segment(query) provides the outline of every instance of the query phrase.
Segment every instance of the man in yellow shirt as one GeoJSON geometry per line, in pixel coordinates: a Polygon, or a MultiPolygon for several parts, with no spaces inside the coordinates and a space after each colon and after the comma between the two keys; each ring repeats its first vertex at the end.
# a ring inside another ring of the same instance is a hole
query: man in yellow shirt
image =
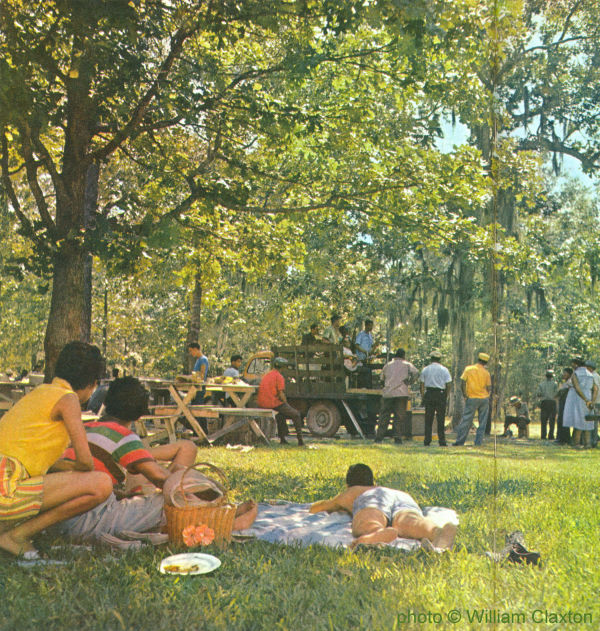
{"type": "Polygon", "coordinates": [[[491,378],[486,366],[489,360],[489,355],[485,353],[479,353],[477,363],[466,367],[461,377],[461,387],[465,402],[463,417],[457,429],[457,436],[453,446],[463,446],[473,423],[475,413],[477,410],[479,423],[474,443],[476,445],[482,444],[489,413],[489,398],[491,390],[491,378]]]}

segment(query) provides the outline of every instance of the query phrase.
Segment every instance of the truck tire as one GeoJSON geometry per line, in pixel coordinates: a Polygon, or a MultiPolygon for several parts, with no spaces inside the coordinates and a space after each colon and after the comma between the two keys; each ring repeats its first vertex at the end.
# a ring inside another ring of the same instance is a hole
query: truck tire
{"type": "Polygon", "coordinates": [[[341,415],[339,410],[333,402],[320,400],[312,404],[309,409],[306,416],[306,423],[309,430],[314,436],[331,437],[335,435],[339,428],[341,423],[341,415]]]}

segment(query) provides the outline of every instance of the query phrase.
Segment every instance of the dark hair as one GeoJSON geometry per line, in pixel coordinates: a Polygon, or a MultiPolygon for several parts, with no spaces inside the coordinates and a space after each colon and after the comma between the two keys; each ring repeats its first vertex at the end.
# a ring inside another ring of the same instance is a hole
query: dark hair
{"type": "Polygon", "coordinates": [[[398,348],[395,353],[395,357],[398,358],[404,358],[405,356],[405,349],[403,348],[398,348]]]}
{"type": "Polygon", "coordinates": [[[333,314],[330,319],[332,325],[335,321],[337,321],[341,320],[341,316],[337,314],[333,314]]]}
{"type": "Polygon", "coordinates": [[[345,325],[341,325],[339,330],[343,337],[344,336],[349,335],[349,332],[346,326],[345,325]]]}
{"type": "Polygon", "coordinates": [[[114,378],[118,378],[120,373],[120,372],[119,368],[113,368],[112,371],[112,377],[114,378]]]}
{"type": "Polygon", "coordinates": [[[230,361],[232,363],[238,360],[242,360],[242,356],[239,354],[235,354],[231,356],[230,361]]]}
{"type": "Polygon", "coordinates": [[[351,465],[348,470],[346,476],[346,482],[347,486],[373,486],[374,482],[373,473],[370,467],[364,464],[358,463],[357,464],[351,465]]]}
{"type": "Polygon", "coordinates": [[[570,374],[571,376],[573,373],[573,369],[570,367],[564,367],[563,370],[563,372],[566,372],[570,374]]]}
{"type": "Polygon", "coordinates": [[[311,324],[309,330],[311,330],[311,331],[318,328],[320,326],[316,323],[312,323],[314,324],[311,324]]]}
{"type": "Polygon", "coordinates": [[[195,342],[192,342],[188,344],[188,349],[193,348],[200,350],[200,346],[199,343],[195,342]]]}
{"type": "Polygon", "coordinates": [[[107,414],[115,417],[119,420],[128,422],[133,421],[148,413],[148,393],[140,381],[136,377],[127,376],[125,377],[116,379],[110,383],[104,402],[107,414]]]}
{"type": "Polygon", "coordinates": [[[367,326],[369,324],[373,325],[373,320],[371,319],[365,319],[364,322],[364,326],[367,326]]]}
{"type": "Polygon", "coordinates": [[[93,385],[101,379],[105,371],[105,364],[98,347],[84,342],[77,341],[73,341],[66,344],[60,352],[55,367],[54,376],[66,380],[74,390],[82,390],[89,386],[93,385]]]}
{"type": "Polygon", "coordinates": [[[582,357],[575,357],[570,361],[580,367],[584,366],[584,362],[585,363],[582,357]]]}

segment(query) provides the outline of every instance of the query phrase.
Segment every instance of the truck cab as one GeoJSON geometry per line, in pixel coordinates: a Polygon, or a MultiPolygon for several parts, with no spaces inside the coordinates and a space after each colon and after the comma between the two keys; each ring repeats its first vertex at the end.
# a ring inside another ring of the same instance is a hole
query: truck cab
{"type": "Polygon", "coordinates": [[[273,352],[264,350],[253,354],[248,361],[244,369],[242,377],[248,383],[252,385],[259,385],[262,378],[265,374],[271,370],[272,360],[274,356],[273,352]]]}

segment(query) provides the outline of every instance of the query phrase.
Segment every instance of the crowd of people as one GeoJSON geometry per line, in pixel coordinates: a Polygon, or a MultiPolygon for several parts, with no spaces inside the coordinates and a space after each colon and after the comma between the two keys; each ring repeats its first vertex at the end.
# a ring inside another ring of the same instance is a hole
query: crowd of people
{"type": "MultiPolygon", "coordinates": [[[[43,530],[79,541],[97,540],[112,533],[158,531],[164,519],[164,501],[162,493],[138,494],[125,484],[139,476],[158,491],[168,484],[171,476],[195,463],[198,450],[193,442],[184,440],[148,449],[131,427],[132,423],[148,413],[148,392],[136,377],[114,375],[104,394],[102,415],[99,419],[82,423],[82,409],[89,400],[104,373],[104,362],[97,347],[83,342],[71,342],[63,348],[58,358],[52,382],[37,387],[17,402],[0,420],[0,550],[30,559],[39,557],[31,539],[43,530]]],[[[406,493],[374,485],[372,472],[364,465],[354,465],[347,476],[348,490],[332,500],[314,504],[311,510],[345,510],[353,515],[354,544],[391,541],[397,537],[426,538],[437,548],[451,547],[456,529],[453,525],[441,528],[425,518],[416,502],[406,493]]],[[[256,517],[257,503],[247,502],[238,507],[233,530],[247,528],[256,517]]],[[[265,383],[279,393],[279,400],[263,402],[277,408],[287,404],[276,374],[265,383]]],[[[237,355],[232,361],[232,377],[236,366],[241,358],[237,355]]],[[[281,414],[294,417],[291,410],[282,409],[281,414]]],[[[301,444],[300,424],[295,427],[301,444]]]]}
{"type": "MultiPolygon", "coordinates": [[[[163,499],[161,493],[130,496],[125,484],[137,475],[160,490],[172,474],[195,463],[198,450],[193,442],[184,440],[147,449],[131,427],[131,423],[148,413],[148,393],[137,378],[115,376],[103,391],[103,414],[98,420],[82,423],[81,408],[89,401],[106,369],[98,347],[80,342],[71,342],[65,346],[58,357],[52,382],[35,387],[0,418],[0,548],[15,555],[37,555],[31,537],[48,528],[68,537],[87,540],[127,530],[158,530],[163,518],[163,499]]],[[[406,357],[406,351],[400,347],[382,369],[383,389],[375,443],[384,441],[392,415],[394,442],[413,437],[409,417],[410,385],[418,381],[425,412],[425,445],[431,445],[434,421],[440,446],[446,446],[445,421],[447,400],[452,379],[438,350],[431,351],[429,364],[420,372],[406,357]]],[[[444,547],[453,536],[427,522],[409,496],[397,491],[375,487],[367,471],[362,469],[339,497],[313,505],[312,511],[344,509],[355,515],[354,533],[357,543],[388,541],[398,536],[425,537],[444,547]]],[[[541,418],[541,437],[581,448],[598,444],[596,404],[600,390],[600,378],[592,361],[576,358],[564,371],[559,385],[552,370],[548,370],[535,395],[541,418]]],[[[487,368],[489,355],[479,352],[476,363],[465,368],[460,379],[465,404],[461,422],[457,426],[454,446],[464,445],[477,413],[479,423],[474,445],[482,444],[490,411],[491,376],[487,368]]],[[[279,357],[273,360],[271,370],[262,378],[258,393],[258,406],[276,410],[279,438],[286,443],[287,419],[293,420],[299,445],[303,445],[301,414],[288,403],[279,357]]],[[[505,415],[504,436],[510,436],[513,423],[524,437],[530,420],[529,405],[518,396],[510,397],[511,414],[505,415]]],[[[209,364],[197,345],[189,346],[197,361],[193,369],[205,379],[209,364]]],[[[369,320],[358,347],[365,356],[356,359],[365,362],[373,345],[369,320]]],[[[242,357],[234,354],[225,376],[238,379],[242,357]]],[[[238,527],[253,517],[246,507],[238,517],[238,527]]],[[[333,317],[330,336],[338,329],[333,317]]],[[[318,327],[310,332],[318,341],[318,327]]]]}
{"type": "MultiPolygon", "coordinates": [[[[435,422],[439,446],[447,446],[445,426],[446,413],[452,380],[449,370],[441,363],[442,356],[439,350],[431,351],[428,364],[421,372],[406,359],[406,351],[400,347],[382,370],[383,391],[374,442],[383,442],[393,416],[393,437],[397,444],[413,437],[409,411],[412,398],[411,386],[418,382],[425,419],[424,446],[430,446],[435,422]]],[[[600,380],[593,361],[577,357],[563,371],[561,383],[556,384],[554,371],[549,368],[535,395],[536,406],[540,409],[541,439],[553,440],[558,444],[571,444],[579,448],[594,447],[598,444],[598,424],[596,404],[600,390],[600,380]]],[[[372,369],[370,362],[376,355],[378,345],[373,336],[373,319],[365,318],[363,328],[353,340],[348,327],[342,324],[341,315],[333,314],[329,324],[321,335],[319,323],[313,323],[302,337],[301,345],[334,344],[342,346],[346,375],[355,375],[357,387],[372,388],[372,369]]],[[[481,445],[488,428],[490,413],[491,376],[487,368],[490,354],[479,352],[475,363],[465,368],[459,379],[465,406],[453,446],[464,446],[476,416],[478,423],[474,444],[481,445]]],[[[285,380],[279,369],[285,364],[285,360],[275,357],[270,371],[259,387],[258,406],[276,410],[278,434],[282,443],[286,443],[288,419],[292,421],[301,444],[301,413],[290,405],[285,394],[285,380]]],[[[511,426],[516,425],[519,439],[527,436],[530,419],[529,405],[519,395],[509,397],[509,405],[505,412],[503,438],[513,437],[511,426]]],[[[194,371],[203,382],[208,374],[208,361],[197,344],[191,344],[189,350],[196,360],[194,371]]],[[[231,364],[223,374],[239,379],[242,356],[236,354],[231,357],[231,364]]]]}

